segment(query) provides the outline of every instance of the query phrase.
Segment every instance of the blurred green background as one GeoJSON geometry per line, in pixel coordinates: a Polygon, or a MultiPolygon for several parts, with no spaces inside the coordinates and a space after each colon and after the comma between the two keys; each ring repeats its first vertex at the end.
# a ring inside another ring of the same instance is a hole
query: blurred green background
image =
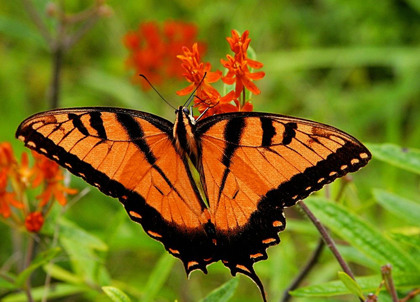
{"type": "MultiPolygon", "coordinates": [[[[139,23],[149,21],[183,20],[194,23],[198,28],[198,40],[208,44],[204,60],[211,62],[214,69],[223,69],[220,60],[230,51],[226,38],[232,29],[250,31],[251,43],[259,61],[264,63],[265,78],[257,83],[262,93],[253,99],[254,111],[264,111],[307,118],[335,126],[355,136],[363,142],[393,143],[408,147],[420,147],[420,0],[362,0],[342,1],[334,0],[254,1],[248,0],[226,1],[217,0],[131,1],[106,1],[113,15],[101,18],[87,34],[64,55],[60,107],[93,106],[117,106],[152,112],[173,121],[173,111],[152,91],[145,92],[131,83],[131,72],[123,65],[128,53],[122,42],[125,32],[138,29],[139,23]]],[[[129,286],[120,287],[130,293],[138,291],[140,296],[160,258],[171,266],[163,286],[155,297],[156,301],[196,301],[231,278],[229,271],[220,263],[210,265],[208,277],[196,271],[187,282],[181,261],[167,261],[165,248],[145,234],[139,225],[132,223],[117,200],[112,200],[93,189],[66,212],[65,217],[101,239],[108,245],[108,250],[98,252],[101,263],[105,264],[111,278],[129,286]]],[[[0,141],[10,141],[19,155],[25,149],[14,137],[15,130],[21,121],[33,113],[49,109],[47,100],[51,75],[52,57],[44,40],[25,9],[26,1],[0,1],[0,141]]],[[[289,220],[280,245],[269,249],[270,258],[254,266],[265,285],[271,301],[278,301],[284,290],[299,270],[317,242],[317,232],[297,209],[289,209],[286,214],[289,220]]],[[[353,176],[354,181],[346,190],[346,201],[360,215],[382,230],[406,225],[378,206],[373,199],[371,189],[377,187],[395,192],[407,198],[418,199],[419,177],[373,160],[367,167],[353,176]]],[[[321,257],[321,262],[305,281],[306,285],[336,279],[338,265],[326,250],[321,257]]],[[[241,275],[238,289],[231,301],[259,301],[259,291],[248,278],[241,275]]],[[[156,87],[173,106],[183,104],[187,98],[176,96],[175,91],[185,87],[187,82],[171,80],[156,87]]],[[[10,230],[5,224],[0,224],[0,266],[13,252],[10,230]]],[[[109,301],[105,295],[90,292],[65,298],[60,301],[109,301]]],[[[92,5],[93,1],[81,0],[63,0],[66,12],[78,12],[92,5]]],[[[55,19],[45,15],[45,9],[49,1],[37,0],[34,4],[52,32],[56,25],[55,19]]],[[[356,275],[379,273],[359,265],[354,265],[356,275]]],[[[80,180],[72,177],[72,186],[82,189],[87,186],[80,180]]],[[[334,194],[340,185],[334,184],[331,189],[334,194]]],[[[43,285],[41,276],[34,284],[43,285]]],[[[338,300],[355,301],[352,297],[338,300]]],[[[67,259],[61,259],[64,267],[67,259]]]]}

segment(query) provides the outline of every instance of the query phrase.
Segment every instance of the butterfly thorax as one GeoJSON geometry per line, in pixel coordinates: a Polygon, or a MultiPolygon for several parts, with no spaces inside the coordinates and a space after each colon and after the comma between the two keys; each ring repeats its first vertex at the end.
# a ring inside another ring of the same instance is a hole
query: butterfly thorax
{"type": "Polygon", "coordinates": [[[188,108],[180,106],[176,113],[176,118],[173,129],[173,134],[176,148],[180,154],[187,155],[189,156],[194,164],[196,164],[196,160],[198,157],[198,141],[194,134],[195,121],[188,108]]]}

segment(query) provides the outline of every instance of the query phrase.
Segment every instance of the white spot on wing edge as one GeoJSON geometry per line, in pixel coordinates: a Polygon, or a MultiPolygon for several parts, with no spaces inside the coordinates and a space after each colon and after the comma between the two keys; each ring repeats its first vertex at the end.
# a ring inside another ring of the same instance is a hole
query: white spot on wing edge
{"type": "Polygon", "coordinates": [[[361,153],[359,154],[360,158],[365,159],[369,157],[370,156],[366,153],[361,153]]]}
{"type": "Polygon", "coordinates": [[[34,148],[36,148],[36,144],[32,141],[29,141],[25,144],[27,144],[27,146],[34,148]]]}

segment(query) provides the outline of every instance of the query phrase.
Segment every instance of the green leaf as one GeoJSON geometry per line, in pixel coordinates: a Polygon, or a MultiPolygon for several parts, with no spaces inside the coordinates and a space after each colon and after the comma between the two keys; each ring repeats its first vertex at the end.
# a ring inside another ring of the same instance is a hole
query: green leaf
{"type": "Polygon", "coordinates": [[[115,287],[109,286],[103,286],[102,289],[111,299],[112,301],[117,302],[129,302],[131,301],[127,295],[124,292],[119,289],[115,287]]]}
{"type": "Polygon", "coordinates": [[[208,294],[204,299],[200,300],[200,302],[221,302],[228,301],[233,295],[236,290],[237,287],[239,282],[239,278],[233,278],[208,294]]]}
{"type": "MultiPolygon", "coordinates": [[[[350,294],[353,292],[344,285],[342,281],[332,281],[326,283],[302,287],[289,293],[292,295],[298,297],[328,297],[340,295],[350,294]]],[[[410,289],[420,287],[420,273],[405,272],[403,273],[393,273],[394,286],[398,289],[410,289]]],[[[376,276],[356,277],[356,281],[363,292],[367,293],[376,291],[379,287],[382,280],[382,275],[374,275],[376,276]]],[[[382,291],[386,290],[383,286],[382,291]]]]}
{"type": "Polygon", "coordinates": [[[109,248],[104,242],[92,234],[89,233],[78,226],[74,223],[61,218],[59,222],[60,228],[60,235],[59,239],[61,244],[66,252],[70,257],[73,270],[77,275],[94,284],[104,285],[109,283],[100,283],[98,273],[102,272],[104,260],[96,254],[96,250],[105,251],[109,248]]]}
{"type": "Polygon", "coordinates": [[[355,280],[352,279],[349,275],[344,272],[338,272],[338,276],[343,284],[344,284],[349,291],[359,297],[360,299],[365,300],[362,290],[355,280]]]}
{"type": "Polygon", "coordinates": [[[16,285],[12,282],[10,282],[1,278],[1,275],[0,278],[0,289],[6,289],[8,290],[13,289],[17,289],[16,285]]]}
{"type": "Polygon", "coordinates": [[[74,242],[81,246],[102,251],[107,251],[108,247],[102,240],[92,234],[81,228],[74,223],[68,220],[61,218],[59,222],[60,226],[60,237],[65,238],[74,242]]]}
{"type": "MultiPolygon", "coordinates": [[[[56,298],[66,297],[88,291],[89,289],[85,286],[64,284],[60,283],[54,283],[48,292],[48,300],[56,298]]],[[[2,302],[27,302],[28,299],[25,293],[19,292],[21,293],[16,293],[5,296],[7,297],[2,297],[2,302]]],[[[45,286],[43,286],[32,288],[31,291],[32,296],[35,301],[41,301],[45,291],[45,286]]]]}
{"type": "Polygon", "coordinates": [[[392,232],[388,235],[396,241],[409,245],[418,249],[419,251],[419,256],[420,254],[420,234],[412,234],[408,235],[403,233],[397,232],[392,232]]]}
{"type": "Polygon", "coordinates": [[[34,30],[34,27],[31,27],[26,24],[19,21],[15,18],[11,18],[4,16],[0,16],[0,33],[11,36],[18,39],[24,40],[25,42],[34,43],[37,45],[35,46],[46,48],[47,44],[37,30],[34,30]]]}
{"type": "Polygon", "coordinates": [[[65,251],[69,256],[72,265],[72,269],[75,273],[77,275],[91,283],[98,284],[97,279],[98,265],[102,264],[103,260],[95,253],[93,249],[87,248],[86,247],[66,238],[60,238],[60,242],[63,247],[65,251]]]}
{"type": "Polygon", "coordinates": [[[378,266],[377,265],[377,264],[371,261],[371,259],[354,247],[350,246],[345,243],[343,244],[337,244],[337,248],[338,248],[340,254],[349,262],[353,262],[371,269],[376,270],[378,266]]]}
{"type": "Polygon", "coordinates": [[[416,262],[388,238],[384,236],[371,225],[366,222],[346,208],[341,205],[329,201],[323,198],[311,197],[304,201],[318,219],[335,233],[348,242],[380,266],[390,263],[396,270],[405,271],[412,271],[414,267],[420,270],[416,262]]]}
{"type": "Polygon", "coordinates": [[[378,159],[401,168],[415,173],[420,174],[420,150],[412,148],[403,148],[397,145],[391,144],[365,144],[372,153],[374,158],[378,159]]]}
{"type": "Polygon", "coordinates": [[[159,292],[164,283],[167,279],[175,261],[175,258],[171,255],[165,252],[162,255],[157,263],[154,268],[143,290],[144,294],[142,302],[151,301],[156,301],[155,297],[159,292]]]}
{"type": "Polygon", "coordinates": [[[395,215],[404,219],[405,220],[409,221],[415,225],[418,225],[420,221],[420,204],[391,193],[378,189],[374,189],[373,192],[376,200],[387,210],[395,215]]]}
{"type": "Polygon", "coordinates": [[[43,269],[47,272],[55,279],[62,281],[66,283],[79,284],[83,284],[84,282],[83,278],[78,276],[67,270],[59,266],[52,263],[48,263],[48,264],[43,266],[43,269]]]}
{"type": "Polygon", "coordinates": [[[61,249],[58,247],[56,247],[40,253],[36,256],[28,267],[17,276],[15,284],[19,287],[23,287],[25,282],[34,271],[41,266],[47,263],[52,259],[54,258],[60,253],[61,249]]]}

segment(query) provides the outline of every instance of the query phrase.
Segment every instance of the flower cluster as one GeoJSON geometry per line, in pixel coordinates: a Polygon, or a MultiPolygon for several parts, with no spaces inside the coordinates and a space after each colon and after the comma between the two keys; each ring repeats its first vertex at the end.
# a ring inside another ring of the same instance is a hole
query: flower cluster
{"type": "Polygon", "coordinates": [[[24,225],[29,232],[39,232],[44,222],[45,217],[48,213],[55,198],[61,205],[65,205],[67,201],[65,194],[75,194],[77,190],[66,187],[63,183],[63,174],[56,163],[39,154],[32,152],[34,159],[34,165],[30,167],[28,153],[23,153],[20,162],[15,158],[12,147],[10,143],[5,142],[0,144],[0,215],[5,221],[11,218],[11,223],[18,227],[24,225]],[[35,202],[29,202],[25,191],[41,186],[43,185],[42,193],[35,197],[35,202]]]}
{"type": "MultiPolygon", "coordinates": [[[[165,21],[162,30],[156,22],[151,22],[141,23],[138,30],[128,32],[124,37],[124,44],[129,52],[129,56],[126,62],[127,66],[135,70],[133,77],[133,82],[139,83],[145,90],[151,87],[137,75],[141,74],[146,75],[151,82],[155,84],[160,84],[164,79],[171,78],[181,78],[182,71],[175,56],[180,53],[184,45],[192,45],[196,39],[197,29],[195,25],[188,23],[177,21],[165,21]]],[[[201,51],[203,51],[204,45],[200,44],[201,51]]]]}
{"type": "Polygon", "coordinates": [[[219,70],[212,72],[210,63],[202,62],[197,44],[193,45],[192,50],[184,46],[182,49],[184,54],[177,57],[182,61],[183,75],[190,84],[189,86],[177,92],[177,94],[183,96],[191,93],[196,89],[194,103],[200,112],[207,110],[205,115],[212,115],[226,112],[245,111],[252,111],[253,107],[249,99],[246,98],[245,89],[256,95],[261,93],[253,81],[262,79],[265,75],[263,71],[257,72],[252,72],[253,69],[259,69],[263,67],[263,64],[248,57],[248,48],[251,40],[249,37],[249,31],[246,31],[240,36],[236,31],[232,30],[232,37],[228,37],[227,40],[235,56],[227,55],[227,60],[221,59],[221,63],[227,70],[225,77],[219,70]],[[234,88],[223,96],[211,85],[220,79],[227,85],[234,85],[234,88]]]}

